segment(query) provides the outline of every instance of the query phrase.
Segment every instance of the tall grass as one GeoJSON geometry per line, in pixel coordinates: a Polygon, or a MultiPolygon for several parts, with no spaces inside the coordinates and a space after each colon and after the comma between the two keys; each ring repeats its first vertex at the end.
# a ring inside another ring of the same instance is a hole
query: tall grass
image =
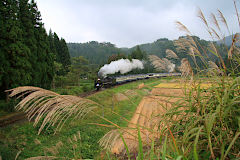
{"type": "MultiPolygon", "coordinates": [[[[185,64],[185,68],[182,69],[188,72],[193,68],[197,70],[197,72],[190,74],[186,74],[185,79],[186,77],[185,83],[191,83],[191,86],[185,96],[183,105],[176,104],[176,107],[169,110],[161,119],[160,123],[169,124],[170,128],[161,132],[166,136],[164,142],[160,142],[159,146],[156,147],[156,156],[160,151],[159,159],[166,159],[166,157],[173,159],[240,159],[240,105],[240,79],[239,75],[240,57],[240,52],[239,48],[236,44],[239,40],[238,34],[233,35],[232,44],[230,47],[225,46],[225,52],[227,55],[227,65],[223,58],[220,54],[215,43],[211,43],[209,47],[205,48],[196,41],[189,29],[180,22],[176,22],[180,30],[186,31],[187,37],[182,39],[177,42],[177,46],[189,53],[195,65],[190,66],[185,64]],[[210,60],[207,54],[209,51],[217,57],[220,63],[218,66],[213,62],[209,62],[210,60]],[[201,89],[200,84],[206,80],[213,85],[207,89],[201,89]],[[197,57],[201,59],[201,62],[204,67],[200,67],[196,60],[197,57]],[[176,113],[178,114],[178,120],[175,119],[176,113]],[[189,76],[192,79],[189,81],[189,76]],[[200,78],[204,76],[205,78],[200,78]]],[[[212,38],[217,40],[224,39],[223,26],[230,34],[230,30],[226,20],[222,12],[218,10],[218,15],[211,14],[213,26],[207,21],[201,9],[199,9],[198,16],[204,24],[208,32],[212,38]]],[[[235,9],[237,17],[236,17],[240,25],[239,17],[236,3],[234,0],[235,9]]]]}
{"type": "MultiPolygon", "coordinates": [[[[239,75],[240,59],[240,48],[235,44],[239,42],[239,34],[234,34],[232,38],[232,43],[230,47],[225,46],[225,52],[227,59],[221,55],[216,43],[211,42],[208,47],[201,46],[197,40],[193,38],[193,35],[187,27],[180,22],[176,22],[180,30],[186,31],[186,38],[181,39],[176,42],[177,48],[183,50],[190,55],[194,63],[191,66],[187,59],[183,59],[181,67],[184,83],[190,83],[191,87],[187,88],[183,99],[184,103],[177,103],[163,115],[159,116],[159,128],[160,138],[153,140],[152,146],[149,148],[142,149],[143,142],[138,131],[139,147],[137,159],[213,159],[240,159],[240,102],[240,79],[239,75]],[[214,63],[209,56],[209,52],[218,58],[219,64],[214,63]],[[201,88],[201,83],[207,81],[212,85],[208,88],[201,88]],[[197,58],[201,60],[201,63],[197,63],[197,58]]],[[[205,26],[209,34],[213,40],[224,40],[224,29],[230,34],[230,30],[226,19],[220,10],[217,11],[217,15],[211,13],[211,23],[209,23],[200,8],[197,15],[205,26]]],[[[240,20],[237,7],[235,0],[234,2],[236,17],[240,27],[240,20]]]]}
{"type": "MultiPolygon", "coordinates": [[[[190,87],[185,90],[185,95],[182,99],[183,103],[177,103],[163,115],[158,117],[159,127],[158,133],[159,137],[151,140],[150,147],[144,145],[142,138],[140,133],[141,129],[147,129],[142,126],[138,126],[135,128],[137,132],[136,138],[139,142],[138,152],[137,156],[130,154],[127,144],[123,138],[122,134],[123,128],[101,116],[97,115],[108,122],[117,129],[109,132],[105,137],[109,139],[103,142],[109,143],[118,138],[122,139],[126,150],[127,158],[148,159],[222,159],[235,159],[240,158],[240,111],[239,107],[240,97],[240,79],[239,75],[240,57],[240,49],[236,44],[239,40],[237,33],[233,37],[231,47],[225,47],[225,52],[227,55],[227,63],[219,52],[215,43],[211,43],[208,47],[201,46],[187,27],[180,22],[176,22],[179,27],[179,29],[186,32],[186,37],[176,41],[177,48],[185,51],[192,57],[193,65],[190,64],[186,58],[182,60],[183,83],[190,83],[190,87]],[[214,64],[209,57],[209,52],[216,56],[219,60],[219,64],[214,64]],[[207,80],[212,85],[208,88],[201,88],[201,83],[207,80]],[[202,63],[197,63],[196,59],[200,59],[202,63]]],[[[23,92],[22,96],[28,96],[17,106],[27,112],[30,118],[36,117],[37,123],[44,114],[45,119],[42,124],[42,129],[49,122],[52,126],[59,120],[61,120],[60,127],[64,123],[65,119],[72,115],[84,115],[93,109],[93,105],[99,105],[91,101],[71,96],[63,96],[37,88],[18,88],[13,90],[12,97],[23,92]]],[[[217,15],[211,14],[211,23],[209,23],[199,8],[198,16],[205,26],[212,39],[224,39],[224,32],[225,28],[230,34],[230,29],[222,12],[218,10],[217,15]]],[[[239,16],[236,2],[234,1],[236,15],[240,26],[239,16]]],[[[108,159],[113,158],[107,152],[108,159]]],[[[148,131],[153,131],[149,128],[148,131]]]]}

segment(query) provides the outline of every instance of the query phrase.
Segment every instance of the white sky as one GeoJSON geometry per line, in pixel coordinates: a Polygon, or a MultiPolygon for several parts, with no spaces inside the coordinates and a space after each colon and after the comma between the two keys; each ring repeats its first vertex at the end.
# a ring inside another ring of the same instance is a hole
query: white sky
{"type": "MultiPolygon", "coordinates": [[[[188,27],[190,31],[201,38],[209,40],[210,38],[199,18],[197,18],[197,7],[200,7],[204,13],[207,19],[210,19],[210,13],[217,13],[217,9],[221,10],[227,20],[232,33],[239,32],[239,28],[233,3],[233,0],[37,0],[37,4],[42,16],[43,21],[47,30],[51,29],[68,42],[78,42],[80,43],[89,41],[110,42],[114,44],[118,47],[132,47],[138,44],[153,42],[160,38],[176,39],[185,33],[178,30],[175,24],[176,19],[188,27]]],[[[237,0],[238,9],[240,6],[240,0],[237,0]]]]}

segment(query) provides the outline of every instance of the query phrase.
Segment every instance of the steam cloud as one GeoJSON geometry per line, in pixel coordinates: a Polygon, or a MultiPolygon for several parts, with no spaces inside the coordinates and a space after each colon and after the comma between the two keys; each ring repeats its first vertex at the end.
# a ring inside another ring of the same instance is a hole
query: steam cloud
{"type": "Polygon", "coordinates": [[[109,64],[106,64],[99,70],[98,75],[105,77],[108,74],[113,74],[119,72],[122,74],[129,72],[134,69],[141,69],[145,68],[143,66],[143,62],[137,59],[132,59],[132,61],[131,61],[127,59],[119,59],[121,60],[113,61],[109,64]]]}

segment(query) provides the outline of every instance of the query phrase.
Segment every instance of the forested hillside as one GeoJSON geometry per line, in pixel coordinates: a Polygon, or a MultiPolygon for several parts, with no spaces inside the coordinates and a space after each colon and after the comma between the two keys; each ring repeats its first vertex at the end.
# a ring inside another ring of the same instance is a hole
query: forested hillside
{"type": "Polygon", "coordinates": [[[82,43],[68,43],[68,46],[71,57],[77,57],[82,56],[87,59],[90,63],[97,64],[105,64],[107,61],[109,56],[112,56],[110,55],[121,53],[121,51],[119,48],[115,47],[115,45],[110,43],[110,42],[105,43],[101,43],[94,41],[90,41],[92,42],[82,43]]]}
{"type": "Polygon", "coordinates": [[[36,2],[33,0],[30,2],[27,0],[16,1],[18,0],[2,0],[0,3],[0,32],[1,30],[0,39],[0,88],[1,98],[4,90],[19,86],[26,85],[38,86],[45,88],[50,88],[55,74],[55,68],[54,61],[60,64],[63,71],[67,71],[67,66],[70,65],[70,56],[64,39],[59,40],[56,33],[48,35],[44,27],[36,2]]]}
{"type": "MultiPolygon", "coordinates": [[[[139,47],[142,51],[148,55],[152,55],[150,54],[156,55],[160,58],[165,58],[166,56],[166,50],[169,49],[176,53],[178,55],[179,59],[174,62],[178,65],[180,65],[181,59],[185,58],[189,59],[190,63],[193,63],[192,59],[189,54],[189,51],[183,50],[178,49],[176,42],[177,43],[180,39],[188,38],[186,37],[179,37],[179,39],[175,40],[169,40],[166,38],[159,39],[152,43],[148,43],[135,46],[131,48],[116,48],[113,44],[109,43],[99,43],[95,41],[90,42],[86,43],[68,43],[69,52],[72,57],[81,56],[89,60],[90,63],[99,64],[109,63],[109,59],[110,57],[110,60],[112,55],[116,55],[120,53],[126,56],[131,54],[139,47]]],[[[197,48],[201,47],[206,48],[210,45],[210,41],[203,40],[198,37],[194,36],[193,38],[197,43],[197,48]]],[[[218,58],[213,54],[212,54],[210,50],[207,50],[206,54],[209,58],[209,60],[216,62],[218,58]]],[[[225,52],[221,52],[221,49],[220,50],[220,55],[224,57],[226,57],[225,52]]],[[[198,57],[196,59],[198,63],[202,60],[198,57]]],[[[224,49],[224,46],[219,45],[218,48],[221,48],[224,49]]],[[[199,64],[200,66],[203,64],[199,64]]]]}
{"type": "MultiPolygon", "coordinates": [[[[152,43],[149,43],[138,45],[141,49],[142,50],[146,52],[148,54],[152,54],[156,55],[161,58],[165,57],[166,55],[165,51],[167,50],[165,49],[170,49],[174,51],[177,51],[175,50],[176,46],[175,48],[173,41],[169,40],[166,38],[161,38],[163,39],[159,39],[152,43]]],[[[133,46],[135,47],[129,48],[128,52],[130,52],[136,48],[138,46],[133,46]]]]}

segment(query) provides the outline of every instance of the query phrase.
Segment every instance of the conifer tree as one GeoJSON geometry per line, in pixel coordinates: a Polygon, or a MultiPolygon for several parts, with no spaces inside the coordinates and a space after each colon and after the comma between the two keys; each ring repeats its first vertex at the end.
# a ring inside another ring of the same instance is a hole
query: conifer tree
{"type": "Polygon", "coordinates": [[[40,83],[37,77],[38,71],[37,67],[38,69],[37,58],[38,58],[37,53],[38,48],[37,45],[38,43],[35,37],[35,32],[34,24],[35,24],[32,11],[30,9],[30,5],[28,2],[28,0],[20,0],[19,3],[19,18],[21,26],[21,28],[23,32],[23,41],[26,46],[30,49],[29,61],[31,64],[32,65],[30,73],[32,78],[30,85],[34,85],[36,86],[40,83]]]}
{"type": "Polygon", "coordinates": [[[19,14],[17,1],[9,0],[2,0],[0,3],[0,16],[1,14],[0,23],[0,28],[1,32],[0,37],[0,54],[2,59],[0,59],[0,64],[2,64],[1,69],[2,74],[1,75],[1,84],[0,89],[2,94],[4,90],[11,88],[21,85],[27,85],[31,80],[31,76],[28,71],[31,69],[31,65],[28,60],[29,58],[30,51],[28,47],[24,45],[23,40],[21,27],[17,17],[19,14]]]}
{"type": "Polygon", "coordinates": [[[55,44],[54,43],[54,36],[51,29],[49,31],[48,39],[50,47],[50,49],[51,53],[52,53],[56,56],[57,53],[55,44]]]}
{"type": "Polygon", "coordinates": [[[55,54],[56,59],[55,59],[57,63],[58,63],[62,64],[62,68],[63,67],[59,73],[59,75],[65,75],[68,71],[69,73],[69,68],[71,63],[70,58],[70,56],[67,45],[64,39],[62,37],[60,40],[58,36],[55,32],[53,35],[54,43],[54,45],[56,49],[56,56],[55,54]]]}
{"type": "Polygon", "coordinates": [[[35,32],[34,32],[36,40],[37,40],[37,53],[36,51],[37,59],[36,67],[35,82],[34,80],[35,85],[37,85],[44,88],[50,88],[54,75],[54,58],[52,52],[51,54],[50,46],[47,33],[42,22],[41,21],[41,15],[39,11],[38,10],[37,5],[34,0],[32,0],[30,4],[30,9],[32,16],[32,21],[34,25],[34,28],[35,32]]]}
{"type": "Polygon", "coordinates": [[[68,72],[69,70],[69,66],[70,68],[71,62],[70,57],[68,49],[66,42],[63,38],[61,38],[60,43],[61,52],[59,53],[60,55],[60,60],[64,68],[65,72],[68,72]]]}

